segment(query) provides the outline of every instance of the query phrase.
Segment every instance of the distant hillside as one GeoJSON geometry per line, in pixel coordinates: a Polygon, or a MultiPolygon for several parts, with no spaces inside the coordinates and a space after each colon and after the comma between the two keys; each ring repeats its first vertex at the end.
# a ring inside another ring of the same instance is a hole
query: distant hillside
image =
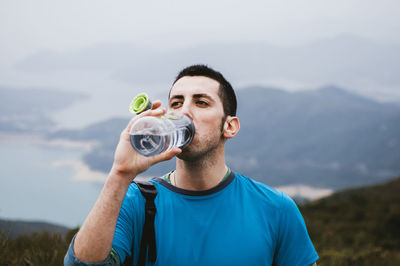
{"type": "Polygon", "coordinates": [[[310,236],[321,258],[320,265],[400,265],[400,223],[400,177],[382,185],[361,188],[342,191],[320,200],[301,206],[301,210],[306,222],[310,236]]]}
{"type": "MultiPolygon", "coordinates": [[[[272,186],[278,186],[296,184],[304,184],[316,187],[339,189],[348,187],[379,183],[394,177],[400,173],[400,104],[379,103],[332,86],[316,90],[291,93],[275,89],[259,87],[250,87],[237,91],[239,102],[238,113],[241,123],[241,129],[238,136],[227,142],[227,163],[235,170],[272,186]]],[[[125,119],[113,119],[92,125],[80,131],[60,131],[50,135],[49,138],[64,138],[80,140],[97,140],[100,145],[84,157],[85,161],[94,169],[106,172],[111,168],[114,150],[118,141],[120,133],[130,119],[125,119]]],[[[174,161],[169,161],[151,168],[145,175],[158,176],[174,168],[174,161]]]]}
{"type": "Polygon", "coordinates": [[[255,87],[239,90],[237,94],[239,100],[238,113],[241,123],[241,130],[238,136],[227,144],[228,160],[233,167],[261,181],[274,186],[289,184],[307,184],[313,186],[338,189],[347,187],[378,183],[391,178],[400,174],[400,105],[378,103],[332,86],[316,90],[291,93],[280,90],[255,87]]]}
{"type": "Polygon", "coordinates": [[[34,233],[40,233],[44,232],[53,233],[60,233],[64,236],[70,229],[66,227],[49,223],[43,222],[33,222],[14,220],[8,220],[0,219],[0,232],[11,238],[15,238],[24,235],[30,235],[34,233]]]}

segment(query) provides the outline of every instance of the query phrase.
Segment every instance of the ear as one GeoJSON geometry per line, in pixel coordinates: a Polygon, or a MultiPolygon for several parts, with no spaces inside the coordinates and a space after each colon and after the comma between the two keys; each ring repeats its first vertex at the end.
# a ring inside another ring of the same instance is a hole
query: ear
{"type": "Polygon", "coordinates": [[[223,129],[223,134],[226,139],[228,139],[232,138],[239,132],[240,128],[240,123],[238,117],[230,116],[228,116],[225,121],[223,129]]]}

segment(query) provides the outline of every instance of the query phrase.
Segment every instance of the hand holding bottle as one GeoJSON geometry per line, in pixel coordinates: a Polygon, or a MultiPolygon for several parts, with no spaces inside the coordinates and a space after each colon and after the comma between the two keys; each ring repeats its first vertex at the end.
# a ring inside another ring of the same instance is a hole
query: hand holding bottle
{"type": "MultiPolygon", "coordinates": [[[[134,149],[140,154],[147,157],[153,157],[163,152],[168,151],[176,147],[182,149],[191,143],[195,133],[194,124],[190,118],[182,114],[175,112],[170,112],[160,117],[147,116],[140,118],[133,123],[130,129],[130,141],[134,149]]],[[[152,109],[153,105],[146,93],[140,93],[131,102],[129,110],[133,113],[139,114],[147,110],[152,109]]]]}
{"type": "Polygon", "coordinates": [[[114,159],[113,170],[121,174],[126,175],[133,178],[140,173],[145,171],[152,165],[159,162],[171,159],[182,151],[178,148],[173,148],[156,156],[152,157],[145,157],[138,154],[132,147],[130,137],[130,130],[133,124],[138,120],[144,117],[159,117],[165,114],[166,112],[165,108],[160,108],[162,102],[158,101],[154,101],[152,105],[152,109],[145,111],[133,118],[131,120],[127,126],[120,135],[120,139],[115,152],[114,159]]]}

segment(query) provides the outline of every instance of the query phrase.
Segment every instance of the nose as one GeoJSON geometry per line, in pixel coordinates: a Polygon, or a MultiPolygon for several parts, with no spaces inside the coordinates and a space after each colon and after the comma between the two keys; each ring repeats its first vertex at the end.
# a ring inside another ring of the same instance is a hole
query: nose
{"type": "Polygon", "coordinates": [[[187,116],[191,119],[193,119],[192,114],[192,110],[190,102],[187,102],[185,101],[182,106],[181,110],[180,110],[182,114],[186,115],[187,116]]]}

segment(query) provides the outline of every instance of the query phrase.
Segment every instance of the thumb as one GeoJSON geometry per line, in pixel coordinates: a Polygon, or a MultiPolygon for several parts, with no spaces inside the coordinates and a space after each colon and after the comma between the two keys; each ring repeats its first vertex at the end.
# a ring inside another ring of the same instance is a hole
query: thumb
{"type": "Polygon", "coordinates": [[[181,153],[182,151],[182,150],[178,148],[174,148],[169,151],[164,152],[156,156],[152,157],[152,161],[151,163],[152,165],[157,163],[159,162],[166,161],[171,159],[175,156],[181,153]]]}

